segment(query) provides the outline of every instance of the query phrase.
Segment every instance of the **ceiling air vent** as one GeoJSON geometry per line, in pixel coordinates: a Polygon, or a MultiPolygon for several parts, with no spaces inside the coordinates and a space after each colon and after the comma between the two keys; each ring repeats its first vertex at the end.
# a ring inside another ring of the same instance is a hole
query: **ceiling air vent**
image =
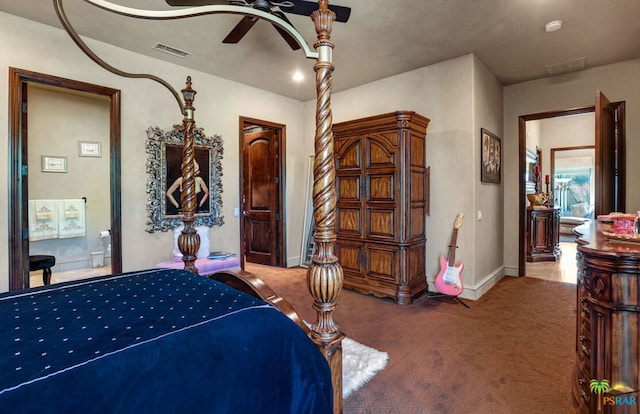
{"type": "Polygon", "coordinates": [[[184,59],[190,56],[190,53],[173,47],[165,44],[159,43],[158,43],[152,48],[154,49],[171,55],[179,57],[184,59]]]}
{"type": "Polygon", "coordinates": [[[582,70],[585,68],[585,57],[581,57],[575,59],[559,63],[549,65],[545,65],[548,75],[551,76],[582,70]]]}

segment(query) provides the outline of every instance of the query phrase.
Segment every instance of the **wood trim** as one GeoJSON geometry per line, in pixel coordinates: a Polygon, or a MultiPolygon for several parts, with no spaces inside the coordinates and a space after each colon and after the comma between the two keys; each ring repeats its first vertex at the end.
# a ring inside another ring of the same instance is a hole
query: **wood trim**
{"type": "Polygon", "coordinates": [[[526,151],[526,123],[527,121],[544,119],[595,112],[595,105],[591,106],[579,107],[565,110],[557,110],[531,114],[520,116],[518,131],[519,137],[518,166],[519,182],[518,201],[519,207],[518,220],[519,224],[518,237],[518,276],[524,276],[526,269],[526,262],[525,258],[526,254],[525,239],[526,219],[526,179],[525,175],[526,151]]]}
{"type": "Polygon", "coordinates": [[[22,165],[27,165],[27,148],[25,139],[27,130],[23,117],[22,102],[25,97],[29,82],[109,97],[110,101],[110,153],[111,183],[110,195],[111,199],[111,217],[112,273],[122,273],[121,210],[121,160],[120,156],[121,134],[121,107],[120,90],[17,68],[9,67],[9,191],[10,197],[8,214],[10,223],[9,230],[13,237],[9,237],[9,290],[23,289],[28,287],[28,252],[28,238],[23,237],[23,229],[28,228],[28,218],[26,212],[28,197],[28,180],[22,177],[21,170],[22,165]]]}

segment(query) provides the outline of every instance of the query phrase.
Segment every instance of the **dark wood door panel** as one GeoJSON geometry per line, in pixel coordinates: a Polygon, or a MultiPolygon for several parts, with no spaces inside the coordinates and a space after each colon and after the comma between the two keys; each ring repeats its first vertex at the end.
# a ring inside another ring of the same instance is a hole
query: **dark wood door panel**
{"type": "Polygon", "coordinates": [[[279,209],[278,169],[276,153],[276,146],[277,136],[273,129],[244,134],[243,159],[243,206],[245,257],[247,261],[260,264],[275,265],[279,262],[278,251],[278,237],[277,216],[279,209]]]}

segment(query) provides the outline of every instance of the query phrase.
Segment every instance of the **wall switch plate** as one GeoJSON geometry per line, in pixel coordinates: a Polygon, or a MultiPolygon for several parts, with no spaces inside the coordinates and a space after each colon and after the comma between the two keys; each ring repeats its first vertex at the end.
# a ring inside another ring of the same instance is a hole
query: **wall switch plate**
{"type": "Polygon", "coordinates": [[[239,208],[234,208],[234,217],[239,217],[239,208]]]}
{"type": "Polygon", "coordinates": [[[482,210],[478,210],[477,213],[477,220],[480,221],[482,220],[482,210]]]}

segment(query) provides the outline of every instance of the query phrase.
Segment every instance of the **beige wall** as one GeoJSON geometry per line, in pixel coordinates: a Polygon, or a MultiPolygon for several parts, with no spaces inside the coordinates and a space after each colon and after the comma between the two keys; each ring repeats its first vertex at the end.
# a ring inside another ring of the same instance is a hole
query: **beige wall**
{"type": "MultiPolygon", "coordinates": [[[[147,268],[171,257],[173,233],[146,233],[146,191],[145,150],[146,130],[150,125],[167,129],[182,120],[177,103],[168,91],[153,81],[124,78],[111,74],[90,61],[73,43],[64,31],[0,12],[0,77],[6,80],[0,84],[0,115],[0,129],[8,131],[7,83],[9,66],[115,88],[122,90],[122,203],[123,267],[125,271],[147,268]],[[129,246],[141,246],[134,249],[129,246]]],[[[313,152],[313,143],[306,138],[303,104],[298,101],[158,60],[151,59],[101,43],[85,39],[95,51],[112,65],[131,72],[153,70],[154,74],[165,79],[178,90],[183,88],[187,74],[193,77],[194,87],[198,92],[195,102],[197,124],[209,134],[220,134],[224,139],[223,180],[223,213],[226,223],[220,227],[213,227],[210,233],[212,249],[239,252],[239,221],[233,214],[234,208],[239,206],[239,116],[246,116],[287,125],[286,181],[287,249],[290,262],[295,262],[300,250],[301,234],[307,166],[307,155],[313,152]]],[[[0,291],[8,289],[8,237],[0,237],[0,291]]],[[[0,153],[0,193],[8,196],[8,166],[6,152],[0,153]]],[[[8,235],[7,197],[0,197],[0,234],[8,235]]],[[[7,134],[0,134],[0,147],[8,148],[7,134]]],[[[313,73],[313,61],[304,59],[301,53],[302,64],[308,64],[309,73],[313,73]]]]}
{"type": "Polygon", "coordinates": [[[595,105],[595,90],[602,90],[611,101],[626,101],[627,184],[626,188],[628,213],[640,210],[640,192],[634,178],[640,176],[640,163],[634,162],[640,152],[640,117],[637,116],[640,110],[640,59],[619,63],[504,87],[504,123],[505,177],[505,253],[504,260],[508,274],[517,274],[518,256],[518,117],[523,115],[595,105]]]}

